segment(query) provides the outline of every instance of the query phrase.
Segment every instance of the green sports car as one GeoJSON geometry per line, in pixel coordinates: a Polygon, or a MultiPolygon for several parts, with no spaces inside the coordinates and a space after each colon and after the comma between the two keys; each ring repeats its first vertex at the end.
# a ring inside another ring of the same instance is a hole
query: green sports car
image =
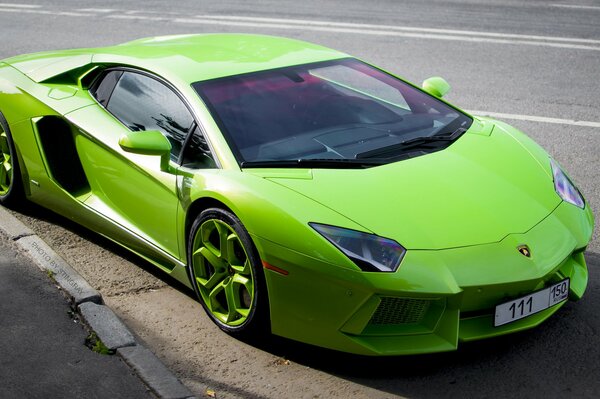
{"type": "Polygon", "coordinates": [[[459,342],[486,338],[534,327],[555,313],[568,300],[581,299],[589,279],[583,253],[592,235],[593,217],[590,207],[558,163],[528,137],[505,123],[470,115],[440,99],[450,88],[441,77],[428,78],[420,88],[347,54],[300,41],[259,35],[214,34],[158,37],[102,48],[47,52],[9,58],[0,62],[0,201],[6,205],[17,204],[25,198],[68,217],[131,250],[194,290],[210,318],[223,330],[237,336],[258,336],[267,332],[331,349],[366,355],[400,355],[454,350],[459,342]]]}

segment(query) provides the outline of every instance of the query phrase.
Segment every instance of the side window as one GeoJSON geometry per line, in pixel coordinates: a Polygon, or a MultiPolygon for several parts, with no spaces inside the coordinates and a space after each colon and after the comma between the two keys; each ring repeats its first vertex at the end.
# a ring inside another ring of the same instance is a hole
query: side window
{"type": "Polygon", "coordinates": [[[182,165],[191,168],[199,169],[210,168],[215,168],[216,164],[213,158],[208,145],[201,130],[196,125],[192,132],[183,154],[182,165]]]}
{"type": "Polygon", "coordinates": [[[110,71],[101,77],[101,79],[91,88],[90,92],[97,100],[101,105],[106,106],[118,80],[123,72],[118,70],[116,71],[110,71]]]}
{"type": "Polygon", "coordinates": [[[180,98],[167,86],[155,79],[141,74],[125,71],[121,76],[111,95],[106,108],[111,113],[130,129],[134,131],[159,130],[168,138],[172,145],[171,159],[177,162],[186,137],[193,122],[192,116],[180,98]]]}

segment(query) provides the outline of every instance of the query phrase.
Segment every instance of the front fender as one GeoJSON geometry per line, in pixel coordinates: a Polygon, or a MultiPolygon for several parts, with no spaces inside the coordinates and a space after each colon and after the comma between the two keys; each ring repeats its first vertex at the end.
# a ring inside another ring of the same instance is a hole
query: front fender
{"type": "MultiPolygon", "coordinates": [[[[302,253],[307,256],[351,270],[360,270],[349,259],[324,239],[308,225],[309,221],[334,225],[357,230],[365,229],[343,216],[302,195],[262,177],[246,172],[213,169],[194,173],[185,173],[180,176],[179,184],[181,200],[181,209],[179,221],[180,241],[184,246],[181,253],[186,253],[185,222],[188,216],[194,217],[197,215],[187,215],[193,203],[207,198],[219,201],[229,208],[241,221],[252,237],[256,237],[302,253]]],[[[262,249],[257,245],[260,254],[262,249]]]]}

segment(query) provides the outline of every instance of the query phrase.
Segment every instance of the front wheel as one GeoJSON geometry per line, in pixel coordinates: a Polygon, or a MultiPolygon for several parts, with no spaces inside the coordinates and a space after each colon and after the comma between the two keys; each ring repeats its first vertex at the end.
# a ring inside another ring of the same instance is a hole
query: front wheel
{"type": "Polygon", "coordinates": [[[201,303],[209,316],[221,329],[233,335],[252,337],[268,329],[269,313],[265,279],[257,251],[248,233],[238,218],[230,212],[219,208],[210,208],[203,211],[196,219],[192,226],[188,243],[188,262],[192,283],[201,303]]]}
{"type": "Polygon", "coordinates": [[[4,116],[0,112],[0,204],[8,206],[15,205],[23,196],[22,184],[17,157],[9,126],[4,116]]]}

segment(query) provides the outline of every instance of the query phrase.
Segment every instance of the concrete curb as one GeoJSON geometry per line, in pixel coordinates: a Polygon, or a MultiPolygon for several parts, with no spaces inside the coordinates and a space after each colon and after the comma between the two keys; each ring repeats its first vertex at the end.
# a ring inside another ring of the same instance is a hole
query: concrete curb
{"type": "Polygon", "coordinates": [[[16,248],[32,260],[34,264],[43,271],[49,273],[59,286],[70,298],[76,306],[83,318],[108,349],[114,350],[132,369],[145,384],[160,398],[169,399],[194,398],[193,393],[179,381],[175,375],[149,350],[136,340],[131,332],[112,310],[103,304],[102,295],[96,290],[76,271],[46,243],[29,228],[10,213],[4,207],[0,206],[0,238],[4,238],[13,243],[16,248]]]}
{"type": "Polygon", "coordinates": [[[99,305],[92,302],[85,302],[78,306],[80,313],[91,328],[97,335],[108,349],[113,350],[136,345],[135,339],[131,333],[110,308],[104,305],[99,305]]]}
{"type": "Polygon", "coordinates": [[[36,235],[32,235],[19,238],[14,242],[21,252],[24,253],[43,271],[51,272],[52,277],[58,284],[68,295],[76,305],[86,302],[102,303],[101,294],[95,289],[61,257],[44,242],[41,238],[36,235]]]}
{"type": "Polygon", "coordinates": [[[15,241],[22,237],[31,236],[36,234],[28,227],[21,222],[6,210],[4,207],[0,206],[0,231],[9,238],[14,241],[15,241]]]}
{"type": "Polygon", "coordinates": [[[156,394],[162,398],[178,399],[183,398],[189,398],[191,394],[166,368],[162,362],[150,351],[144,347],[140,346],[118,348],[117,352],[136,372],[143,381],[152,381],[156,394]],[[185,389],[178,389],[180,387],[185,389]]]}

